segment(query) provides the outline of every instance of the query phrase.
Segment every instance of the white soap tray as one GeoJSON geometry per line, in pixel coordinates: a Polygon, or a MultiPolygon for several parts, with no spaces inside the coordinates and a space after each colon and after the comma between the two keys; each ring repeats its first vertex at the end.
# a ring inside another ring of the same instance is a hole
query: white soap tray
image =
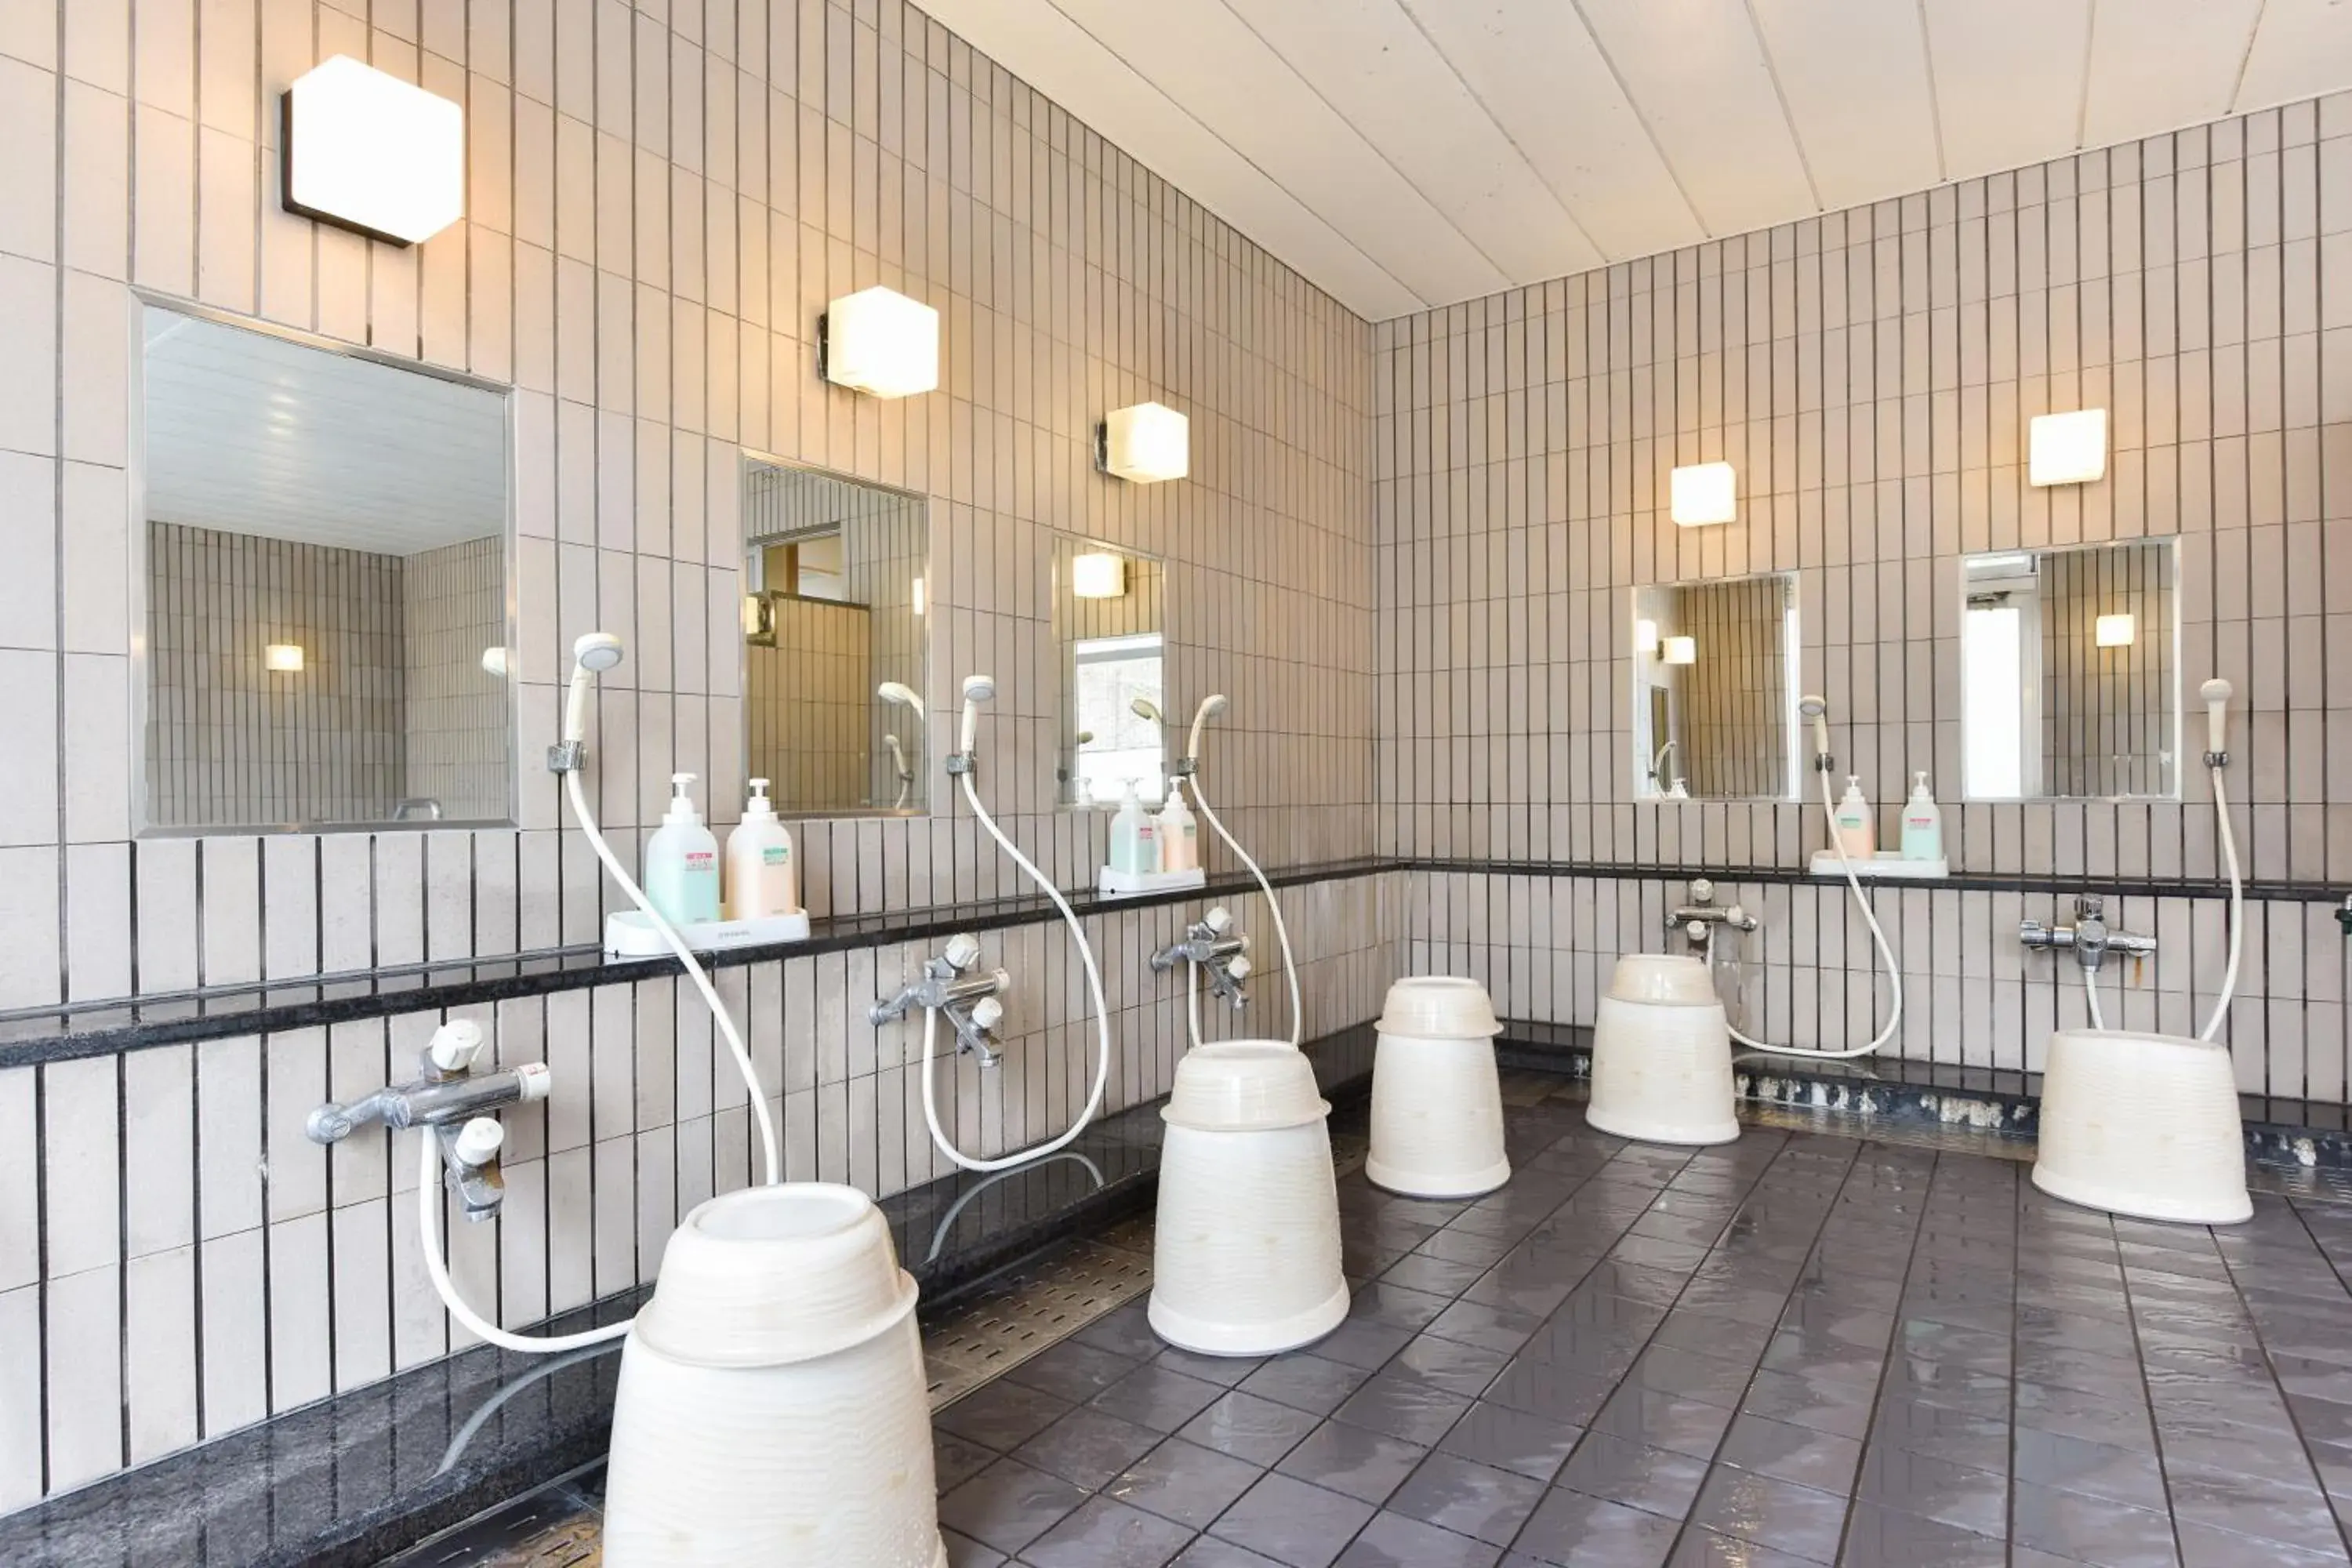
{"type": "MultiPolygon", "coordinates": [[[[810,920],[805,910],[750,920],[688,922],[677,929],[688,946],[699,952],[807,940],[811,933],[810,920]]],[[[609,962],[671,956],[669,944],[643,911],[632,908],[607,915],[603,943],[609,962]]]]}
{"type": "Polygon", "coordinates": [[[1097,890],[1101,895],[1110,897],[1129,897],[1201,889],[1205,887],[1205,874],[1201,868],[1146,873],[1118,871],[1105,866],[1099,872],[1097,890]]]}
{"type": "MultiPolygon", "coordinates": [[[[1904,858],[1898,852],[1883,850],[1872,857],[1853,861],[1853,871],[1860,880],[1933,880],[1949,877],[1948,859],[1916,860],[1904,858]]],[[[1814,851],[1809,866],[1812,876],[1843,879],[1844,868],[1835,849],[1814,851]]]]}

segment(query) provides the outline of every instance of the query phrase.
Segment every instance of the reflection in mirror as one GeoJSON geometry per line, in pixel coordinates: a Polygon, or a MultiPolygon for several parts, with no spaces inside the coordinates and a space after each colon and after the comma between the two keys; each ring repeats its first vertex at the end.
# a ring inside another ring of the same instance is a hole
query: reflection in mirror
{"type": "Polygon", "coordinates": [[[742,612],[746,777],[768,779],[780,812],[796,815],[922,811],[925,805],[928,525],[925,501],[919,496],[760,458],[747,458],[743,503],[746,536],[742,612]]]}
{"type": "Polygon", "coordinates": [[[1972,799],[2169,797],[2175,793],[2179,690],[2175,541],[2158,540],[2057,550],[1986,553],[1963,559],[1962,682],[1966,795],[1972,799]]]}
{"type": "Polygon", "coordinates": [[[509,460],[505,393],[156,306],[142,310],[142,584],[144,595],[143,826],[150,830],[500,824],[510,820],[512,704],[507,686],[509,460]]]}
{"type": "Polygon", "coordinates": [[[1790,798],[1795,789],[1796,598],[1793,576],[1775,575],[1636,588],[1633,595],[1634,693],[1634,781],[1637,796],[1669,798],[1790,798]]]}
{"type": "Polygon", "coordinates": [[[1163,563],[1158,559],[1071,537],[1056,535],[1052,554],[1053,622],[1062,680],[1057,771],[1058,800],[1066,805],[1117,805],[1130,781],[1146,804],[1157,804],[1164,795],[1166,767],[1163,727],[1156,716],[1164,706],[1163,563]]]}

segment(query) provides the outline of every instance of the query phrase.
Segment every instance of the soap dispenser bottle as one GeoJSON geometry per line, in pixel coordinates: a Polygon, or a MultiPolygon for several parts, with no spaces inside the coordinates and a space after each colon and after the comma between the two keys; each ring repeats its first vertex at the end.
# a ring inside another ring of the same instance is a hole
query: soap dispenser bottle
{"type": "Polygon", "coordinates": [[[1859,775],[1849,775],[1847,791],[1833,814],[1833,828],[1838,843],[1848,859],[1860,860],[1873,858],[1876,852],[1872,808],[1861,791],[1859,775]]]}
{"type": "Polygon", "coordinates": [[[688,772],[672,774],[674,795],[662,824],[647,843],[645,857],[644,891],[656,910],[674,926],[718,920],[720,907],[720,874],[718,845],[697,811],[686,787],[698,776],[688,772]]]}
{"type": "Polygon", "coordinates": [[[1942,816],[1939,806],[1931,795],[1928,773],[1923,770],[1915,773],[1915,787],[1903,813],[1900,847],[1903,859],[1913,861],[1936,861],[1944,858],[1942,816]]]}
{"type": "Polygon", "coordinates": [[[1130,779],[1124,787],[1121,805],[1111,824],[1109,862],[1111,870],[1123,873],[1150,874],[1160,870],[1160,854],[1154,820],[1141,806],[1136,782],[1130,779]]]}
{"type": "Polygon", "coordinates": [[[1156,821],[1161,870],[1181,871],[1200,868],[1197,820],[1183,798],[1181,777],[1169,779],[1166,801],[1156,821]]]}
{"type": "Polygon", "coordinates": [[[798,912],[797,873],[791,835],[777,816],[766,793],[771,782],[763,777],[749,780],[751,796],[746,804],[742,819],[728,837],[725,858],[725,908],[730,920],[753,920],[798,912]]]}

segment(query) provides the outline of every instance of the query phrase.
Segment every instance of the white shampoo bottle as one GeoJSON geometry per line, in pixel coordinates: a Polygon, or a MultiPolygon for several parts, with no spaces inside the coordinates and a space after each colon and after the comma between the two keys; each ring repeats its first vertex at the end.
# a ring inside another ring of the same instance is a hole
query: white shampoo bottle
{"type": "Polygon", "coordinates": [[[1166,800],[1157,820],[1161,870],[1169,871],[1192,870],[1200,868],[1197,820],[1183,797],[1181,778],[1171,778],[1169,782],[1166,800]]]}
{"type": "Polygon", "coordinates": [[[1833,825],[1838,843],[1849,860],[1872,859],[1875,854],[1875,841],[1872,808],[1861,791],[1859,775],[1849,775],[1848,788],[1833,815],[1833,825]]]}
{"type": "Polygon", "coordinates": [[[1155,821],[1141,806],[1136,783],[1130,780],[1124,788],[1120,808],[1113,818],[1110,829],[1109,865],[1112,870],[1124,873],[1155,874],[1161,868],[1155,821]]]}
{"type": "Polygon", "coordinates": [[[749,781],[751,795],[741,820],[728,837],[725,858],[725,902],[727,918],[740,921],[798,913],[797,876],[792,836],[777,816],[767,795],[770,780],[756,777],[749,781]]]}
{"type": "Polygon", "coordinates": [[[656,910],[675,926],[719,920],[720,906],[720,871],[717,841],[708,830],[687,790],[697,775],[682,772],[672,775],[674,795],[661,826],[647,842],[645,856],[644,890],[656,910]]]}
{"type": "Polygon", "coordinates": [[[1931,862],[1944,858],[1942,816],[1929,788],[1929,774],[1922,770],[1915,774],[1915,788],[1903,812],[1900,847],[1903,859],[1931,862]]]}

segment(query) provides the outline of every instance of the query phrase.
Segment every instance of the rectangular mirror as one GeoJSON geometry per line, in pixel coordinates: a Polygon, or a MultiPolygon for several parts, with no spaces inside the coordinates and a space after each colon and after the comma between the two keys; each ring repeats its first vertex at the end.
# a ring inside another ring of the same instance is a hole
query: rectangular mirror
{"type": "Polygon", "coordinates": [[[2172,797],[2176,794],[2179,670],[2176,542],[2168,539],[2055,550],[1996,552],[1963,558],[1962,650],[1964,793],[1970,799],[2172,797]]]}
{"type": "Polygon", "coordinates": [[[1053,622],[1062,683],[1057,770],[1058,800],[1066,806],[1117,805],[1130,781],[1146,804],[1158,804],[1164,795],[1167,767],[1164,726],[1151,716],[1164,707],[1164,564],[1158,559],[1069,536],[1055,536],[1052,563],[1053,622]]]}
{"type": "Polygon", "coordinates": [[[748,778],[766,778],[779,812],[795,816],[920,813],[927,805],[926,748],[928,515],[923,497],[760,458],[746,458],[743,499],[745,560],[742,591],[744,754],[748,778]]]}
{"type": "Polygon", "coordinates": [[[1638,587],[1633,593],[1634,787],[1637,796],[1649,798],[1785,799],[1794,795],[1798,687],[1795,579],[1790,574],[1638,587]]]}
{"type": "Polygon", "coordinates": [[[501,390],[151,304],[142,307],[140,491],[133,577],[144,600],[141,734],[144,830],[323,830],[386,824],[499,826],[511,821],[513,704],[508,687],[509,461],[508,395],[501,390]]]}

